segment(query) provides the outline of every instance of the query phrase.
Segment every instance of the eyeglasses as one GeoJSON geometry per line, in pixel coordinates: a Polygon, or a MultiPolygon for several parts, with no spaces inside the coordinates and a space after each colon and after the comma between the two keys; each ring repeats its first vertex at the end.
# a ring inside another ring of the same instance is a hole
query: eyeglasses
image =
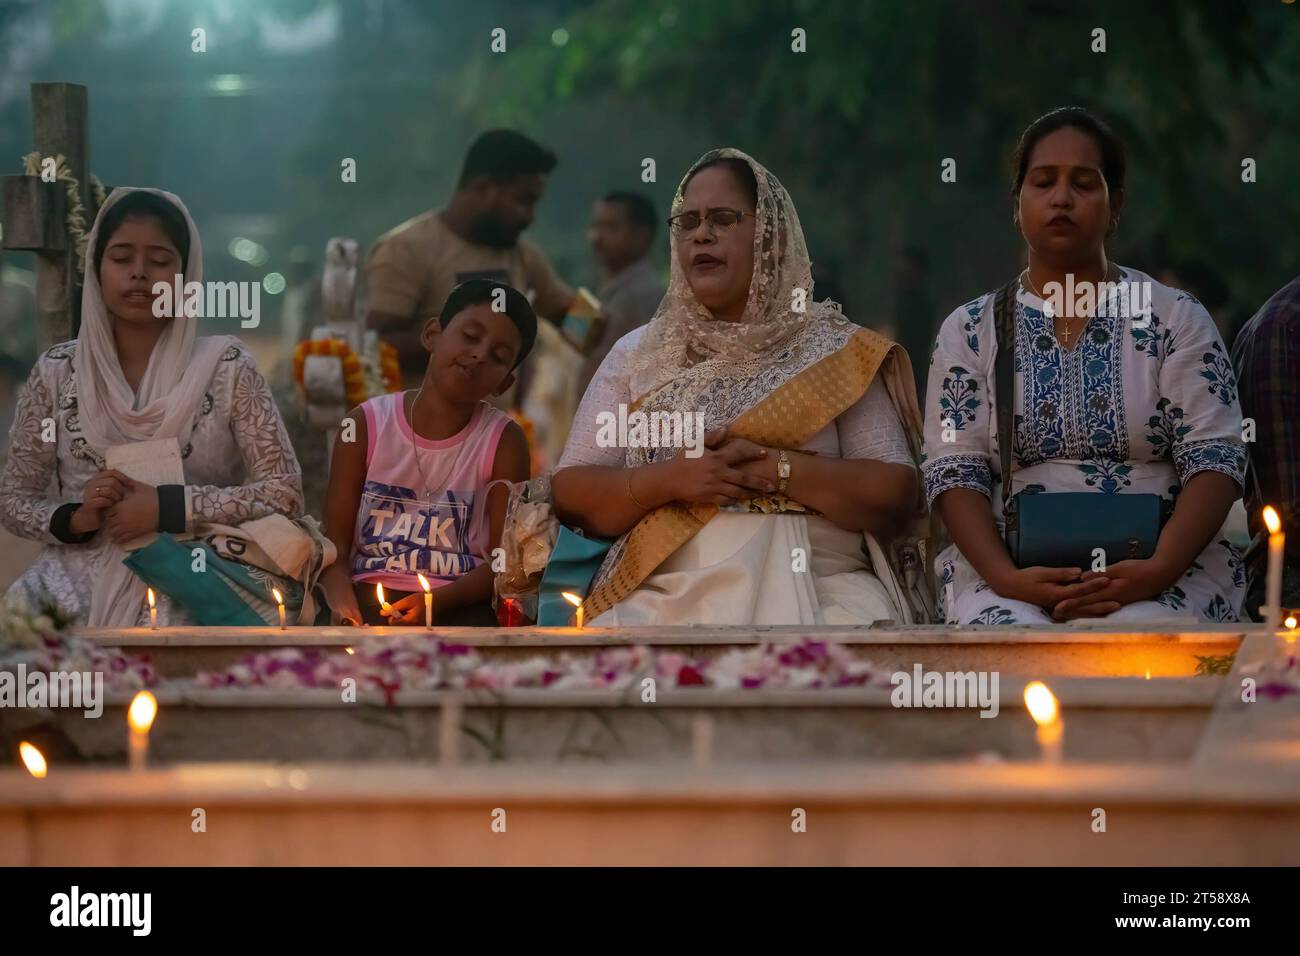
{"type": "Polygon", "coordinates": [[[672,217],[667,221],[672,230],[679,236],[687,235],[697,230],[702,221],[707,221],[710,233],[715,236],[722,235],[740,222],[743,218],[754,214],[726,207],[717,207],[708,210],[703,217],[696,211],[687,211],[672,217]]]}

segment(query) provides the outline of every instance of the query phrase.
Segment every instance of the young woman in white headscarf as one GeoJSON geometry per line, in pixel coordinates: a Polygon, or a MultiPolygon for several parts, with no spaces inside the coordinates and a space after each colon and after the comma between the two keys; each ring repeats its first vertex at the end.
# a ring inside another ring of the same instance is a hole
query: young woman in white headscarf
{"type": "MultiPolygon", "coordinates": [[[[105,201],[87,238],[80,329],[77,339],[51,347],[39,358],[20,397],[10,435],[10,451],[0,482],[0,521],[16,535],[47,543],[33,564],[11,587],[5,597],[34,613],[49,612],[74,625],[129,627],[149,622],[146,587],[123,562],[125,545],[150,532],[186,533],[207,522],[234,525],[273,513],[302,514],[301,470],[267,384],[241,341],[230,335],[197,336],[195,319],[175,300],[167,318],[155,316],[155,283],[202,282],[202,248],[196,226],[179,197],[156,189],[117,188],[105,201]],[[106,467],[105,453],[113,446],[158,439],[176,442],[185,483],[153,486],[106,467]]],[[[186,613],[158,594],[158,624],[189,624],[186,613]]]]}
{"type": "Polygon", "coordinates": [[[911,621],[878,566],[888,549],[867,547],[887,539],[921,511],[917,467],[921,430],[910,363],[898,345],[847,320],[834,302],[813,300],[811,265],[797,214],[787,191],[767,169],[737,149],[705,153],[683,178],[672,207],[669,290],[650,322],[617,341],[586,390],[551,485],[559,519],[592,535],[615,539],[583,603],[587,622],[596,626],[656,624],[867,624],[878,620],[911,621]],[[618,413],[621,404],[628,412],[702,414],[707,433],[700,455],[670,447],[630,447],[610,447],[598,416],[618,413]]]}

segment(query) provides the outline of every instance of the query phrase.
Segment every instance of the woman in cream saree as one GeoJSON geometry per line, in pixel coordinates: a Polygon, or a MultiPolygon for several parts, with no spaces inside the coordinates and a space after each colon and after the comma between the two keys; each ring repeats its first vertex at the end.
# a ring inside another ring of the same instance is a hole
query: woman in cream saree
{"type": "Polygon", "coordinates": [[[898,568],[890,542],[921,510],[916,469],[920,426],[910,363],[896,344],[847,320],[835,303],[812,301],[811,263],[794,205],[778,179],[746,154],[727,148],[706,153],[685,176],[673,202],[670,289],[650,322],[616,342],[585,393],[551,484],[560,519],[593,535],[616,538],[583,601],[589,626],[664,624],[868,624],[885,619],[906,623],[928,618],[929,610],[906,599],[917,569],[898,568]],[[618,418],[620,404],[631,412],[700,415],[708,432],[703,448],[609,447],[599,426],[603,412],[618,418]]]}

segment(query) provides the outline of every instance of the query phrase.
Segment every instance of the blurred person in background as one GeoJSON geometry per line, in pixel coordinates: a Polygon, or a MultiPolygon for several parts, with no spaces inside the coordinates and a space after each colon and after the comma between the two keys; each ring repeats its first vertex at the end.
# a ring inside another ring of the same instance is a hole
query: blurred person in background
{"type": "Polygon", "coordinates": [[[602,339],[585,361],[578,384],[577,397],[581,396],[613,344],[627,333],[649,321],[665,292],[665,284],[655,272],[649,256],[657,225],[654,206],[646,196],[631,192],[612,192],[595,203],[588,232],[589,243],[601,269],[602,281],[597,293],[606,322],[602,339]]]}

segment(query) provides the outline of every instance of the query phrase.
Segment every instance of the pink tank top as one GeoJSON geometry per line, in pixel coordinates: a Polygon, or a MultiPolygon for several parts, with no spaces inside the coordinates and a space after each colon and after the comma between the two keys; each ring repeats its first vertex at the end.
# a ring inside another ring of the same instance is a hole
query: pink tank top
{"type": "Polygon", "coordinates": [[[485,402],[480,402],[463,430],[449,438],[435,441],[416,436],[405,414],[402,391],[373,398],[363,403],[368,434],[367,471],[356,522],[351,560],[352,581],[376,582],[403,591],[422,591],[416,572],[423,573],[433,588],[449,583],[488,560],[489,529],[485,504],[498,442],[510,417],[485,402]]]}

